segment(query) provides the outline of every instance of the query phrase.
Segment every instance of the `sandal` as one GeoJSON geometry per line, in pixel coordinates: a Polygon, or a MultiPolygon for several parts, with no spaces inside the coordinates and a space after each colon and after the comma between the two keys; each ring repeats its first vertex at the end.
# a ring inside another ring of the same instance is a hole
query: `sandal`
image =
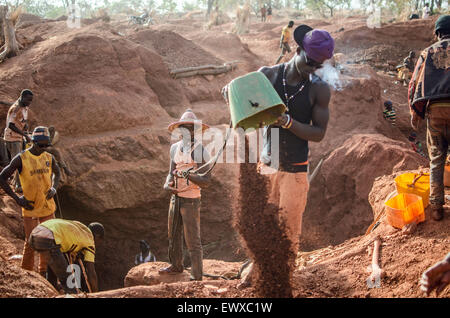
{"type": "Polygon", "coordinates": [[[185,270],[181,269],[181,270],[176,268],[172,265],[169,266],[164,268],[159,269],[158,273],[161,275],[162,274],[179,274],[183,272],[185,270]]]}

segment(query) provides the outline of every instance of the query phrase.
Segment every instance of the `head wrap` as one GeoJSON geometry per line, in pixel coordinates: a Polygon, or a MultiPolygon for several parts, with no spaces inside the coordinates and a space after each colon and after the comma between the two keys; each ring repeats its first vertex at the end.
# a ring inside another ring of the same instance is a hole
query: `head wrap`
{"type": "Polygon", "coordinates": [[[333,56],[335,43],[334,44],[334,40],[328,32],[324,30],[318,29],[313,29],[306,25],[300,25],[295,29],[294,34],[294,38],[298,45],[303,48],[306,53],[307,57],[319,63],[323,63],[325,60],[329,59],[333,56]]]}

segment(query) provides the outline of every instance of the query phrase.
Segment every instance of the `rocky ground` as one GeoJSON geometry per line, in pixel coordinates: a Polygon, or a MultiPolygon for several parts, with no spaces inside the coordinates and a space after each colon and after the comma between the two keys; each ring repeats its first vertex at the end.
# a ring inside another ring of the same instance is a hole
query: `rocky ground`
{"type": "MultiPolygon", "coordinates": [[[[59,146],[74,176],[69,177],[59,192],[60,216],[85,222],[99,221],[105,225],[107,235],[104,246],[98,246],[97,267],[101,292],[82,297],[255,297],[255,289],[237,289],[238,280],[234,279],[247,256],[232,224],[239,191],[239,165],[218,164],[213,174],[213,185],[203,192],[202,213],[202,240],[205,252],[205,272],[222,278],[206,277],[204,282],[187,282],[187,272],[168,281],[156,273],[167,261],[167,213],[169,197],[162,189],[168,167],[170,140],[166,125],[177,120],[187,108],[193,109],[197,116],[213,126],[223,128],[229,123],[229,111],[220,94],[220,89],[235,77],[274,63],[278,55],[279,34],[286,21],[277,18],[273,23],[252,22],[249,33],[241,36],[231,34],[232,22],[205,30],[202,19],[186,19],[168,20],[147,28],[135,28],[117,20],[110,23],[88,21],[79,29],[69,29],[64,21],[42,21],[31,19],[18,28],[18,37],[26,46],[19,56],[0,64],[0,100],[13,102],[25,86],[35,93],[30,115],[33,125],[54,125],[61,135],[59,146]],[[238,66],[226,74],[175,79],[170,76],[171,69],[209,64],[221,64],[233,61],[238,66]],[[148,240],[159,262],[133,267],[140,239],[148,240]]],[[[427,166],[429,162],[411,150],[407,137],[410,132],[406,90],[390,72],[412,50],[418,52],[433,42],[432,33],[433,21],[416,20],[383,25],[380,29],[367,29],[364,17],[346,17],[331,21],[317,20],[294,21],[329,30],[335,40],[341,71],[330,101],[331,116],[327,134],[323,142],[311,145],[311,167],[324,158],[323,166],[311,185],[304,220],[293,293],[294,297],[423,297],[417,285],[421,272],[448,253],[449,216],[439,223],[428,218],[412,233],[406,234],[389,226],[385,220],[370,234],[365,235],[369,226],[382,211],[383,201],[393,189],[393,176],[427,166]],[[371,257],[368,252],[376,235],[382,240],[381,266],[386,272],[379,288],[368,288],[366,281],[371,257]],[[383,101],[391,99],[397,112],[397,128],[382,118],[383,101]]],[[[0,218],[0,297],[52,297],[57,294],[42,278],[18,268],[24,238],[20,213],[14,202],[2,195],[0,218]]],[[[0,122],[5,122],[6,109],[0,115],[0,122]]],[[[418,138],[425,144],[423,131],[418,138]]],[[[448,290],[441,297],[449,297],[448,290]]]]}

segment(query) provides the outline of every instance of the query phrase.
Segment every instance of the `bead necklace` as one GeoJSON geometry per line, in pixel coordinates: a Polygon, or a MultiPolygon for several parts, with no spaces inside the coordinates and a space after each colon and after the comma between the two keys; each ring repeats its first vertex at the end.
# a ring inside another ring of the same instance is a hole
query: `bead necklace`
{"type": "Polygon", "coordinates": [[[283,83],[284,93],[286,101],[286,106],[288,109],[289,111],[289,104],[290,100],[291,100],[304,89],[305,85],[305,81],[302,83],[297,84],[301,86],[298,91],[290,96],[288,96],[286,86],[286,64],[284,65],[283,74],[283,79],[282,77],[283,83]]]}

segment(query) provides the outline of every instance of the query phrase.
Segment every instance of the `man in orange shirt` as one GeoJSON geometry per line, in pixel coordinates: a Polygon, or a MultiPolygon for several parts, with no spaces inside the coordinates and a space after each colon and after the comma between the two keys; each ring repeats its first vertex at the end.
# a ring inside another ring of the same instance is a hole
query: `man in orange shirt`
{"type": "Polygon", "coordinates": [[[168,231],[169,239],[169,258],[170,266],[159,270],[159,274],[174,274],[183,272],[183,239],[182,234],[184,231],[184,237],[191,259],[191,280],[202,280],[203,274],[203,268],[202,264],[203,254],[200,233],[200,223],[201,189],[207,186],[210,181],[209,174],[203,176],[196,172],[191,172],[198,168],[202,165],[209,161],[209,155],[198,140],[195,139],[195,129],[200,128],[204,131],[210,127],[205,124],[200,124],[192,110],[187,110],[182,116],[179,121],[171,124],[168,129],[171,133],[178,127],[183,135],[183,139],[171,146],[170,153],[171,158],[169,172],[165,183],[164,188],[172,193],[169,211],[168,231]]]}
{"type": "MultiPolygon", "coordinates": [[[[7,115],[6,126],[4,133],[4,139],[6,144],[6,148],[10,155],[11,160],[23,150],[23,137],[25,137],[28,143],[32,141],[26,133],[28,126],[28,111],[33,99],[33,94],[31,90],[26,89],[21,92],[20,98],[9,108],[7,115]]],[[[16,190],[21,193],[20,181],[16,173],[14,178],[16,190]]]]}

